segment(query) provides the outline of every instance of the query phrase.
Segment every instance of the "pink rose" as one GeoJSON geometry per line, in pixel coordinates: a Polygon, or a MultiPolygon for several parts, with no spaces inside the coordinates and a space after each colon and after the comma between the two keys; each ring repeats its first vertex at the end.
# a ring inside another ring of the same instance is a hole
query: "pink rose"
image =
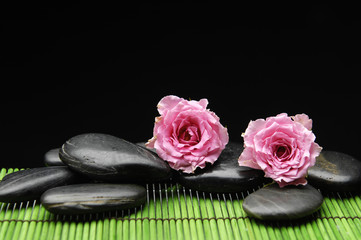
{"type": "Polygon", "coordinates": [[[312,120],[305,114],[299,114],[291,118],[285,112],[274,117],[270,117],[265,120],[259,119],[255,121],[251,121],[243,135],[245,148],[238,160],[240,166],[246,166],[257,169],[262,169],[265,173],[265,177],[271,178],[278,183],[281,188],[287,185],[303,185],[307,184],[306,177],[308,168],[314,165],[317,157],[320,153],[322,149],[315,141],[315,135],[311,132],[312,124],[312,120]]]}
{"type": "Polygon", "coordinates": [[[197,167],[204,168],[207,162],[213,164],[217,159],[229,141],[227,129],[221,125],[219,119],[216,114],[207,109],[208,99],[202,99],[199,101],[188,101],[182,98],[175,96],[165,96],[157,105],[160,116],[156,118],[153,133],[153,138],[145,145],[149,148],[155,148],[158,155],[163,159],[168,162],[172,169],[181,170],[187,173],[193,173],[197,167]]]}

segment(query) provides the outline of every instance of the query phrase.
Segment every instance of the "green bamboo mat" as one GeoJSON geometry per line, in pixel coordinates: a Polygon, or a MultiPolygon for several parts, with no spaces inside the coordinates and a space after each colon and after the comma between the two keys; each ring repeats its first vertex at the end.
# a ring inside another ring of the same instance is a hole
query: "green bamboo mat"
{"type": "MultiPolygon", "coordinates": [[[[320,210],[308,218],[296,221],[280,222],[267,222],[256,220],[247,216],[242,208],[243,198],[250,193],[224,194],[212,194],[194,191],[185,188],[177,184],[147,184],[147,202],[142,206],[134,209],[96,214],[69,216],[51,214],[47,211],[36,201],[32,201],[14,204],[0,203],[0,239],[12,239],[16,240],[29,239],[50,239],[54,240],[77,239],[91,240],[102,239],[154,239],[158,240],[169,239],[285,239],[361,239],[361,201],[360,196],[349,193],[331,193],[325,198],[320,210]]],[[[12,172],[20,169],[1,169],[0,178],[12,172]]]]}

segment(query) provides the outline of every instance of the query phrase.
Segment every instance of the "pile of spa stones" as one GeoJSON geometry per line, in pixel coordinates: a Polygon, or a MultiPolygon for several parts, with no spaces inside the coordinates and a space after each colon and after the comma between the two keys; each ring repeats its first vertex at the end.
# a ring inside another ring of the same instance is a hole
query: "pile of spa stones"
{"type": "Polygon", "coordinates": [[[110,135],[90,133],[76,136],[66,141],[60,149],[49,151],[45,156],[45,163],[47,167],[29,169],[6,175],[0,183],[0,202],[19,202],[38,199],[48,211],[60,214],[74,214],[91,213],[133,208],[144,204],[146,200],[146,194],[145,183],[149,183],[165,181],[171,178],[172,172],[168,164],[157,156],[154,152],[150,151],[143,147],[110,135]]]}
{"type": "Polygon", "coordinates": [[[0,202],[18,202],[39,199],[45,208],[54,213],[63,214],[74,214],[91,213],[132,208],[144,204],[146,200],[146,190],[144,186],[147,183],[165,182],[173,180],[190,189],[198,191],[214,193],[234,193],[247,192],[251,193],[243,200],[243,208],[248,215],[262,220],[284,220],[301,218],[309,215],[318,210],[323,201],[323,197],[318,188],[323,192],[332,191],[338,192],[349,191],[359,191],[361,183],[361,161],[342,153],[330,151],[323,151],[317,159],[315,166],[309,169],[308,176],[309,185],[303,186],[288,186],[280,189],[277,184],[271,183],[270,179],[264,177],[264,171],[238,166],[238,158],[243,150],[243,143],[229,142],[216,162],[212,165],[208,165],[203,169],[198,169],[192,174],[182,173],[172,170],[166,162],[159,158],[154,150],[145,149],[144,143],[134,144],[110,135],[89,133],[76,136],[66,141],[60,149],[53,149],[45,154],[45,163],[46,167],[29,169],[6,175],[0,183],[0,202]]]}

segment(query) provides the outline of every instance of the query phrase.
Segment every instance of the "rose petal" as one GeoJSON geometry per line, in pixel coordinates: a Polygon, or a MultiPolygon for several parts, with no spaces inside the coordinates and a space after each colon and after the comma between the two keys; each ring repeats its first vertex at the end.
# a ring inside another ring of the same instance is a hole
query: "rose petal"
{"type": "Polygon", "coordinates": [[[150,139],[148,141],[145,145],[147,148],[152,149],[154,148],[154,144],[157,138],[155,135],[154,137],[153,137],[150,139]]]}
{"type": "Polygon", "coordinates": [[[288,185],[305,185],[307,184],[307,180],[304,178],[301,178],[297,179],[291,182],[287,182],[283,181],[277,182],[279,184],[280,188],[282,188],[288,185]]]}
{"type": "Polygon", "coordinates": [[[246,130],[244,134],[243,135],[244,141],[244,145],[247,146],[252,146],[254,142],[253,141],[255,135],[264,128],[265,124],[265,120],[263,119],[259,119],[255,121],[250,121],[246,130]]]}
{"type": "Polygon", "coordinates": [[[301,113],[303,114],[298,114],[292,117],[292,118],[295,122],[299,122],[300,123],[309,130],[313,129],[312,128],[312,119],[309,118],[307,114],[301,113]]]}
{"type": "Polygon", "coordinates": [[[240,156],[238,160],[239,166],[244,166],[256,169],[261,169],[261,167],[254,161],[253,150],[253,149],[248,147],[244,149],[240,156]]]}
{"type": "Polygon", "coordinates": [[[288,124],[292,124],[293,121],[292,120],[290,117],[288,117],[287,113],[281,113],[274,117],[270,117],[266,119],[266,127],[267,127],[273,123],[274,122],[278,123],[280,125],[288,124]]]}
{"type": "Polygon", "coordinates": [[[205,110],[208,104],[208,100],[206,99],[202,99],[198,101],[190,100],[192,101],[188,101],[188,104],[195,108],[196,109],[200,108],[205,110]]]}
{"type": "Polygon", "coordinates": [[[173,95],[169,95],[162,98],[159,102],[157,106],[159,114],[163,115],[166,111],[168,111],[172,109],[179,103],[183,100],[182,99],[178,97],[173,95]]]}

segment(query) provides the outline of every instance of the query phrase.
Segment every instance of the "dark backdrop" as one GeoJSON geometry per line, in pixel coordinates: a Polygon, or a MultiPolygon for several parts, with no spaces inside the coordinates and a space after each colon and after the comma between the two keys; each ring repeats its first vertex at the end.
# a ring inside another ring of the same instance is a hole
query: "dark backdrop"
{"type": "Polygon", "coordinates": [[[241,134],[246,128],[249,121],[286,112],[290,114],[306,113],[313,119],[316,141],[325,149],[345,152],[361,159],[359,148],[359,138],[361,131],[359,117],[360,42],[359,35],[361,23],[358,10],[355,6],[341,5],[264,5],[174,4],[98,5],[74,4],[66,6],[49,5],[7,6],[1,8],[1,68],[0,135],[1,167],[29,167],[42,166],[43,155],[46,151],[60,146],[68,139],[78,134],[88,132],[98,132],[111,134],[133,142],[144,141],[151,138],[157,103],[165,95],[173,94],[188,99],[209,98],[209,108],[221,118],[221,123],[227,126],[232,141],[241,141],[241,134]]]}

